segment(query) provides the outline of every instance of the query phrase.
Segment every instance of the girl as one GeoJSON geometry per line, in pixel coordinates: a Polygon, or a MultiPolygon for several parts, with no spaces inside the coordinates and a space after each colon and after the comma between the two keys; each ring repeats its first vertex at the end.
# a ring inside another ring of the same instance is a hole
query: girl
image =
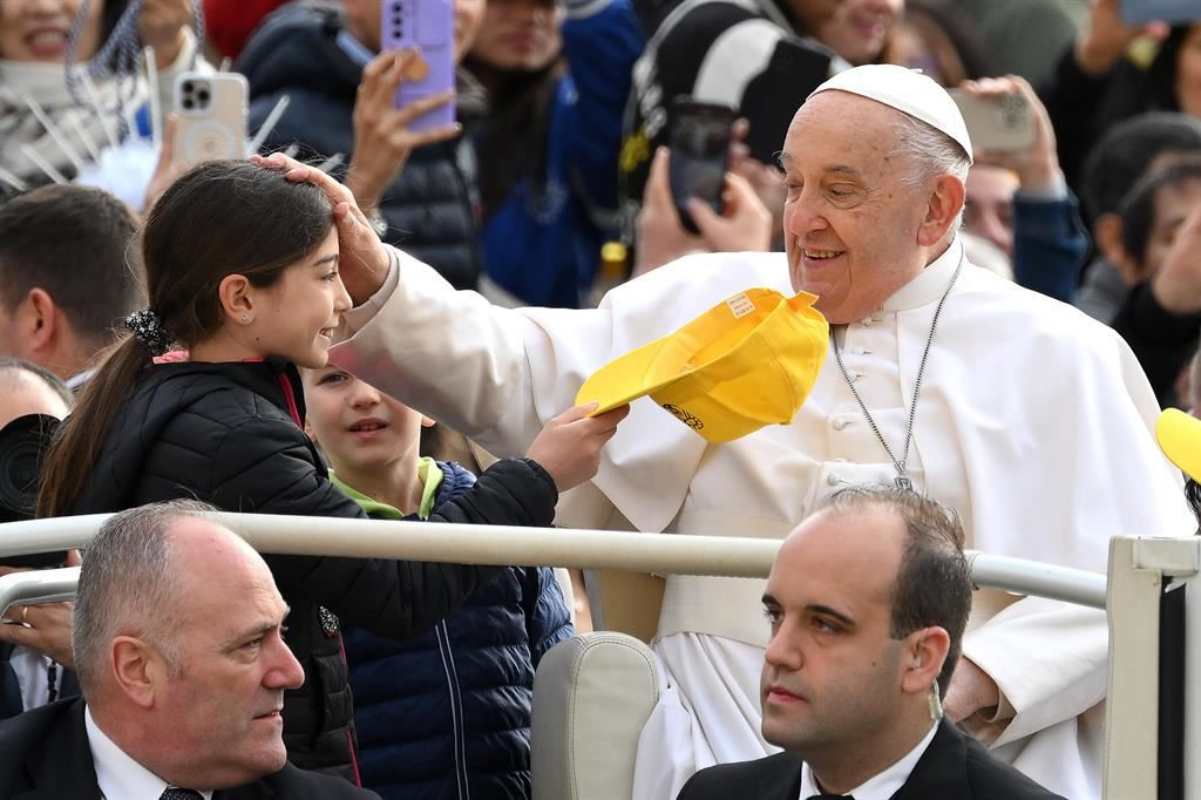
{"type": "MultiPolygon", "coordinates": [[[[332,485],[312,443],[303,432],[304,404],[297,367],[322,368],[332,337],[352,308],[338,270],[339,244],[328,199],[315,185],[289,183],[282,174],[242,162],[209,162],[190,171],[162,195],[147,220],[143,242],[150,308],[126,321],[136,333],[120,343],[95,376],[47,457],[39,506],[41,516],[109,512],[166,499],[193,497],[229,511],[356,517],[366,514],[332,485]],[[176,344],[187,349],[151,362],[176,344]]],[[[367,559],[268,556],[277,584],[291,608],[287,639],[307,673],[306,685],[285,698],[284,737],[291,760],[301,768],[330,768],[357,780],[351,705],[339,631],[342,621],[400,640],[432,627],[500,569],[367,559]]],[[[504,460],[480,476],[479,484],[429,517],[443,521],[545,526],[551,522],[558,492],[595,473],[600,446],[614,432],[617,416],[583,418],[586,409],[573,409],[550,424],[530,448],[530,459],[504,460]]]]}
{"type": "MultiPolygon", "coordinates": [[[[347,631],[347,655],[354,694],[364,785],[388,800],[473,796],[504,800],[526,800],[530,794],[529,730],[534,671],[543,653],[573,633],[569,614],[552,569],[509,567],[452,616],[438,623],[434,632],[401,645],[357,628],[347,631]]],[[[415,513],[423,518],[471,488],[476,478],[460,465],[419,457],[423,428],[433,422],[337,366],[303,371],[310,432],[333,468],[330,478],[374,518],[396,519],[415,513]]]]}

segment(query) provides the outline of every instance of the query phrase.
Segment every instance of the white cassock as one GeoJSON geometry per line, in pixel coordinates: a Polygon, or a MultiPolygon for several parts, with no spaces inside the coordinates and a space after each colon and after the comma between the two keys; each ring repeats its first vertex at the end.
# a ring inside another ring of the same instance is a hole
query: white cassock
{"type": "MultiPolygon", "coordinates": [[[[1120,336],[1075,310],[965,263],[940,317],[920,395],[907,471],[917,489],[959,510],[973,549],[1104,572],[1109,538],[1117,534],[1188,535],[1195,525],[1183,499],[1181,477],[1159,453],[1150,431],[1159,409],[1143,372],[1120,336]]],[[[760,286],[792,294],[785,255],[736,253],[689,256],[609,292],[598,310],[501,309],[472,292],[455,292],[432,269],[400,253],[383,290],[347,321],[356,338],[340,347],[334,359],[408,404],[461,430],[498,454],[522,454],[546,421],[570,406],[581,383],[603,364],[678,327],[739,290],[760,286]]],[[[894,480],[895,471],[865,419],[831,353],[811,394],[791,425],[769,427],[734,442],[711,446],[648,399],[638,400],[607,448],[595,480],[563,499],[558,522],[575,526],[780,538],[803,519],[821,498],[847,484],[894,480]]],[[[998,755],[1057,793],[1078,800],[1099,798],[1107,636],[1104,612],[981,589],[976,594],[963,652],[995,680],[1005,697],[995,718],[970,720],[998,755]]],[[[635,787],[635,800],[673,799],[691,772],[714,763],[757,758],[773,749],[761,739],[758,681],[768,629],[761,612],[762,580],[669,576],[655,645],[669,684],[641,739],[635,787]]],[[[846,369],[894,453],[903,447],[907,411],[936,306],[962,256],[958,241],[875,313],[838,331],[846,369]]]]}

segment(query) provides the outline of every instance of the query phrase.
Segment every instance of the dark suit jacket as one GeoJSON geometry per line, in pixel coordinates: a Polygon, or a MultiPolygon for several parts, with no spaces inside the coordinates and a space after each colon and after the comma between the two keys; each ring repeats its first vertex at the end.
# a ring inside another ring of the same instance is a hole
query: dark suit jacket
{"type": "MultiPolygon", "coordinates": [[[[892,800],[1064,800],[1038,785],[1012,767],[991,757],[977,741],[962,734],[951,724],[944,720],[927,750],[919,760],[909,778],[892,800]]],[[[785,752],[753,761],[719,765],[702,770],[691,778],[681,792],[677,800],[727,800],[731,797],[744,797],[750,800],[797,800],[800,790],[802,759],[796,754],[785,752]]]]}
{"type": "MultiPolygon", "coordinates": [[[[16,716],[24,711],[19,682],[15,671],[11,664],[11,658],[16,646],[9,643],[0,643],[0,720],[16,716]]],[[[60,679],[58,688],[60,700],[78,697],[80,692],[74,671],[59,665],[60,679]]]]}
{"type": "MultiPolygon", "coordinates": [[[[76,698],[41,707],[0,723],[0,797],[9,800],[96,800],[100,794],[84,723],[84,701],[76,698]]],[[[302,771],[287,763],[282,770],[245,786],[217,791],[213,800],[263,800],[270,798],[287,800],[380,800],[376,794],[355,787],[340,778],[302,771]]]]}

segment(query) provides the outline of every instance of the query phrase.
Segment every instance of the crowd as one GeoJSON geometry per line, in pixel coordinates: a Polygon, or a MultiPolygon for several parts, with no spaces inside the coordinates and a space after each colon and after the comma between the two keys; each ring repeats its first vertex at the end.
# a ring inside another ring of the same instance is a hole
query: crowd
{"type": "Polygon", "coordinates": [[[1133,22],[1119,0],[455,0],[450,6],[454,89],[404,104],[397,93],[428,69],[421,50],[388,50],[381,3],[364,0],[0,0],[0,506],[5,520],[118,511],[87,550],[1,560],[0,572],[81,563],[77,602],[12,607],[0,634],[0,796],[529,798],[533,672],[550,647],[592,627],[589,577],[577,571],[254,553],[206,511],[709,534],[784,540],[769,581],[670,575],[653,644],[663,685],[637,748],[634,800],[727,796],[1100,798],[1107,635],[1104,613],[970,586],[963,548],[1103,572],[1110,536],[1132,532],[1190,536],[1197,528],[1180,475],[1151,434],[1161,408],[1193,409],[1201,387],[1201,16],[1133,22]],[[678,408],[641,399],[600,413],[577,395],[599,368],[715,310],[741,317],[753,287],[817,310],[829,335],[785,387],[792,420],[719,444],[678,408]],[[246,87],[247,158],[182,159],[177,84],[235,73],[246,87]],[[687,108],[725,109],[714,197],[680,196],[696,154],[682,151],[687,108]],[[422,115],[449,106],[453,124],[421,125],[422,115]]]}

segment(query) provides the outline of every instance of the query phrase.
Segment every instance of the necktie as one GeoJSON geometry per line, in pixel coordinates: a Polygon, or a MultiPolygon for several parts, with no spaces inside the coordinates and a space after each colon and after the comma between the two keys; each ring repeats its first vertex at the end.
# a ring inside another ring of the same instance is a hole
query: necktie
{"type": "Polygon", "coordinates": [[[200,792],[190,789],[175,787],[167,787],[160,796],[159,800],[203,800],[203,796],[200,792]]]}

